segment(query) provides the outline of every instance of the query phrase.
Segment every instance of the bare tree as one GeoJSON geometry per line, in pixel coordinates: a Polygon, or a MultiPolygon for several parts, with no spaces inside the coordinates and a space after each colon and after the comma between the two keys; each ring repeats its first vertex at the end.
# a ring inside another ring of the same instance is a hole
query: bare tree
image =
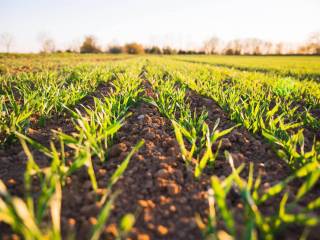
{"type": "Polygon", "coordinates": [[[248,38],[244,39],[235,39],[227,42],[224,47],[222,52],[225,54],[230,55],[259,55],[266,54],[270,53],[273,46],[274,45],[270,42],[265,41],[255,38],[248,38]]]}
{"type": "Polygon", "coordinates": [[[203,47],[205,52],[208,54],[214,54],[218,53],[218,48],[220,43],[220,39],[217,37],[213,37],[208,40],[204,42],[204,47],[203,47]]]}
{"type": "Polygon", "coordinates": [[[278,56],[279,55],[283,54],[284,44],[280,42],[276,44],[275,48],[276,48],[275,52],[278,56]]]}
{"type": "Polygon", "coordinates": [[[80,52],[80,47],[82,44],[81,40],[79,39],[74,39],[70,44],[67,50],[67,51],[72,52],[80,52]]]}
{"type": "Polygon", "coordinates": [[[249,54],[258,55],[262,54],[263,47],[264,43],[262,40],[255,38],[247,38],[243,40],[243,53],[245,54],[249,54]]]}
{"type": "Polygon", "coordinates": [[[243,50],[242,50],[243,48],[242,43],[240,39],[237,39],[233,40],[231,44],[234,51],[234,55],[239,55],[241,54],[243,50]]]}
{"type": "Polygon", "coordinates": [[[311,54],[315,54],[320,55],[320,32],[315,32],[317,33],[313,33],[310,37],[308,41],[308,47],[309,51],[311,54]]]}
{"type": "Polygon", "coordinates": [[[261,53],[263,42],[259,39],[254,39],[256,38],[252,39],[253,54],[256,55],[261,55],[261,53]]]}
{"type": "Polygon", "coordinates": [[[1,43],[5,48],[7,53],[11,52],[10,51],[10,47],[12,46],[14,40],[13,36],[9,33],[2,33],[0,37],[1,43]]]}
{"type": "Polygon", "coordinates": [[[49,38],[47,39],[45,39],[42,43],[42,51],[45,53],[50,53],[54,52],[56,48],[55,45],[54,40],[49,38]]]}
{"type": "Polygon", "coordinates": [[[233,39],[235,40],[228,41],[225,46],[223,50],[223,53],[227,55],[239,55],[243,52],[243,48],[242,43],[240,39],[233,39]]]}
{"type": "Polygon", "coordinates": [[[314,32],[316,33],[312,33],[309,38],[308,42],[314,44],[316,44],[320,45],[320,32],[314,32]]]}
{"type": "Polygon", "coordinates": [[[56,48],[54,40],[49,36],[45,33],[40,33],[38,37],[39,42],[40,40],[41,48],[41,52],[46,53],[50,53],[54,52],[56,48]]]}
{"type": "Polygon", "coordinates": [[[269,41],[265,41],[263,45],[264,53],[265,54],[270,54],[272,53],[273,43],[269,41]]]}

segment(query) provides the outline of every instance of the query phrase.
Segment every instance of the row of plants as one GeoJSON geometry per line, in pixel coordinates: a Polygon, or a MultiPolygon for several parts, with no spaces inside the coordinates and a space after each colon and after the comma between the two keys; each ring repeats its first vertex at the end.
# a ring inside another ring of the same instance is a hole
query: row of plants
{"type": "Polygon", "coordinates": [[[71,53],[35,54],[6,54],[0,53],[0,75],[14,75],[23,72],[38,72],[48,70],[56,70],[63,67],[74,67],[82,64],[95,66],[100,65],[105,65],[105,63],[117,60],[123,60],[135,57],[131,55],[127,55],[95,54],[89,54],[83,55],[71,53]]]}
{"type": "MultiPolygon", "coordinates": [[[[237,71],[233,69],[172,61],[168,59],[153,58],[142,67],[143,62],[131,61],[96,67],[86,65],[42,72],[0,76],[3,91],[1,119],[7,120],[2,125],[0,136],[7,140],[9,136],[19,140],[28,158],[24,179],[25,197],[12,196],[4,183],[0,180],[0,220],[11,226],[12,230],[27,239],[62,239],[61,225],[62,191],[66,184],[67,178],[85,168],[94,191],[103,193],[97,201],[101,210],[89,236],[90,239],[99,239],[109,216],[114,202],[120,193],[112,188],[125,171],[133,154],[143,145],[143,141],[138,142],[110,177],[106,186],[99,186],[94,168],[95,162],[108,162],[108,152],[118,131],[130,115],[129,108],[140,101],[145,101],[156,106],[161,114],[171,120],[174,132],[187,168],[193,169],[195,179],[199,180],[208,167],[213,172],[221,144],[220,138],[231,132],[235,127],[242,125],[255,134],[260,134],[273,144],[277,153],[292,169],[291,174],[268,187],[263,186],[263,178],[254,172],[254,165],[250,162],[248,174],[245,170],[246,162],[236,168],[231,153],[225,152],[226,164],[230,165],[232,173],[223,178],[213,175],[208,193],[209,217],[205,220],[201,215],[196,215],[196,221],[206,239],[275,239],[293,226],[304,227],[301,238],[306,239],[314,227],[319,227],[320,219],[318,214],[320,206],[320,197],[313,193],[319,184],[320,170],[320,144],[315,135],[310,135],[310,130],[319,131],[319,117],[313,114],[313,110],[319,108],[320,99],[319,85],[312,81],[301,81],[291,78],[282,78],[276,75],[237,71]],[[26,135],[28,124],[19,119],[29,120],[35,116],[39,123],[45,125],[45,119],[62,112],[70,112],[75,131],[72,135],[54,130],[54,137],[49,147],[43,146],[26,135]],[[218,118],[211,129],[208,124],[208,112],[204,109],[192,109],[189,95],[190,89],[197,93],[211,98],[221,106],[235,123],[234,127],[220,131],[218,118]],[[93,106],[84,106],[79,103],[83,97],[94,91],[101,82],[108,82],[110,87],[108,95],[99,98],[93,97],[93,106]],[[34,158],[30,146],[50,158],[52,164],[42,169],[34,158]],[[154,91],[150,97],[142,96],[144,91],[141,85],[145,76],[154,91]],[[34,183],[35,178],[40,186],[40,191],[35,194],[34,183]],[[28,117],[24,116],[24,107],[33,110],[28,117]],[[271,212],[265,210],[271,203],[274,208],[271,212]],[[216,151],[212,150],[213,143],[217,146],[216,151]],[[309,133],[304,135],[304,129],[308,129],[309,133]]],[[[123,239],[129,233],[134,224],[135,216],[129,213],[122,218],[117,230],[117,239],[123,239]]]]}
{"type": "Polygon", "coordinates": [[[219,104],[222,109],[227,112],[232,120],[243,125],[254,134],[261,134],[269,141],[277,146],[276,150],[279,156],[283,159],[294,169],[298,168],[309,162],[319,160],[320,156],[320,146],[319,139],[316,139],[316,134],[319,130],[320,119],[316,116],[311,114],[311,109],[319,109],[320,94],[316,94],[320,89],[318,84],[307,81],[303,83],[299,81],[294,81],[292,86],[288,85],[282,86],[292,89],[287,93],[283,94],[279,94],[279,86],[284,79],[279,79],[275,76],[271,78],[255,73],[245,73],[233,70],[234,71],[223,68],[205,68],[196,64],[184,64],[172,62],[166,65],[166,71],[179,81],[198,93],[209,97],[219,104]],[[305,105],[305,109],[299,109],[301,105],[295,106],[295,103],[304,101],[305,105]],[[304,131],[305,127],[309,130],[309,134],[305,136],[304,131]]]}
{"type": "Polygon", "coordinates": [[[179,145],[181,151],[182,157],[185,162],[187,167],[191,168],[194,173],[194,178],[199,179],[206,167],[213,168],[221,143],[220,138],[229,133],[238,125],[221,131],[218,128],[220,119],[216,119],[214,126],[211,130],[206,122],[208,117],[208,113],[205,108],[201,109],[192,109],[190,105],[190,101],[186,95],[187,90],[187,86],[180,83],[161,67],[149,65],[146,67],[147,71],[146,77],[151,84],[154,92],[154,97],[150,97],[145,100],[157,107],[161,114],[171,120],[175,133],[176,139],[179,145]],[[212,148],[213,144],[217,143],[219,141],[217,150],[213,153],[212,148]]]}
{"type": "MultiPolygon", "coordinates": [[[[62,239],[61,226],[61,215],[62,189],[66,184],[66,179],[85,167],[94,191],[103,193],[97,202],[101,210],[88,238],[95,240],[100,238],[111,212],[113,204],[120,192],[112,188],[122,175],[126,169],[133,154],[137,152],[143,144],[143,140],[139,141],[122,162],[111,176],[106,186],[98,186],[94,166],[94,159],[107,162],[107,153],[117,132],[121,127],[126,117],[130,116],[128,108],[139,101],[141,90],[140,86],[141,80],[137,77],[141,67],[136,64],[133,68],[127,68],[124,72],[114,73],[115,78],[110,85],[110,92],[104,98],[94,98],[94,107],[81,106],[81,110],[77,109],[73,110],[65,106],[65,111],[70,111],[74,123],[75,133],[69,135],[59,131],[55,131],[55,138],[51,141],[49,149],[22,133],[15,131],[15,136],[19,138],[24,151],[28,158],[24,179],[25,194],[24,198],[12,196],[2,181],[0,181],[0,220],[8,224],[14,232],[19,234],[26,239],[62,239]],[[41,169],[28,146],[28,144],[51,159],[51,165],[41,169]],[[41,190],[34,196],[34,179],[37,179],[41,190]]],[[[117,239],[122,239],[127,235],[134,224],[135,218],[134,214],[128,213],[122,217],[117,230],[117,239]]],[[[70,233],[70,237],[76,237],[75,233],[70,233]]]]}
{"type": "Polygon", "coordinates": [[[285,113],[280,113],[287,108],[279,102],[271,107],[273,92],[266,93],[266,89],[258,88],[244,102],[238,99],[251,90],[249,84],[256,84],[253,80],[237,79],[225,78],[225,73],[217,72],[217,80],[213,72],[207,72],[195,65],[158,61],[151,64],[148,69],[149,74],[148,78],[155,91],[155,97],[150,101],[157,106],[162,114],[172,120],[177,140],[180,146],[181,153],[188,166],[191,162],[195,162],[194,172],[196,179],[200,177],[203,170],[207,165],[213,167],[214,173],[214,161],[218,152],[212,153],[212,145],[219,137],[229,133],[233,128],[225,130],[221,132],[217,131],[218,120],[211,133],[205,123],[206,113],[196,114],[189,114],[189,118],[184,118],[186,112],[191,111],[187,103],[186,92],[187,87],[199,93],[213,98],[230,114],[231,119],[246,127],[252,132],[261,134],[274,143],[281,145],[276,150],[279,156],[287,162],[292,168],[292,174],[266,189],[262,185],[262,180],[259,175],[254,177],[252,162],[246,179],[239,174],[244,170],[245,164],[235,168],[231,154],[227,152],[225,154],[233,173],[222,179],[214,175],[211,179],[211,187],[208,192],[209,212],[209,219],[203,220],[200,216],[196,217],[198,225],[203,231],[204,238],[209,239],[273,239],[292,226],[300,226],[304,228],[301,238],[305,240],[313,227],[319,227],[320,219],[317,213],[320,207],[320,197],[312,195],[319,182],[320,172],[319,142],[314,141],[310,150],[306,152],[304,141],[302,123],[296,122],[288,122],[287,115],[294,117],[296,111],[288,109],[285,113]],[[227,199],[236,193],[241,208],[240,212],[227,199]],[[277,206],[272,213],[264,213],[264,208],[272,202],[277,206]],[[229,89],[234,87],[233,94],[228,94],[229,89]],[[264,99],[263,94],[267,94],[270,100],[264,99]],[[289,184],[301,184],[293,188],[289,184]],[[251,124],[259,120],[258,125],[251,124]],[[297,127],[301,128],[295,133],[294,131],[297,127]],[[242,219],[239,225],[239,213],[242,219]],[[248,119],[250,124],[246,124],[245,119],[248,119]],[[237,118],[237,114],[243,118],[237,118]],[[231,84],[226,86],[225,82],[231,84]],[[245,89],[246,85],[250,89],[245,89]]]}
{"type": "Polygon", "coordinates": [[[243,71],[260,72],[266,73],[275,74],[282,77],[291,77],[303,80],[307,79],[316,81],[320,81],[319,67],[320,63],[319,58],[315,56],[262,56],[264,57],[258,56],[182,56],[184,57],[175,56],[174,58],[183,61],[196,62],[204,64],[209,64],[223,67],[227,67],[232,68],[243,71]]]}
{"type": "Polygon", "coordinates": [[[47,119],[55,115],[60,115],[64,113],[65,107],[70,107],[74,106],[78,103],[86,96],[94,91],[100,83],[106,83],[114,78],[116,74],[124,71],[127,67],[128,63],[110,64],[102,66],[81,65],[76,67],[66,67],[53,71],[49,70],[33,73],[31,72],[0,76],[0,117],[1,121],[0,126],[0,144],[14,140],[14,131],[25,132],[30,126],[32,118],[41,126],[45,125],[47,119]]]}
{"type": "Polygon", "coordinates": [[[249,174],[247,178],[241,177],[240,174],[243,170],[245,165],[244,163],[237,168],[235,167],[232,156],[226,150],[225,155],[233,172],[223,180],[216,176],[211,176],[211,186],[208,191],[209,216],[206,222],[198,214],[196,217],[198,225],[202,230],[204,239],[278,239],[284,231],[293,227],[303,227],[302,234],[298,236],[299,230],[291,235],[296,239],[307,239],[310,237],[315,238],[310,233],[314,234],[317,230],[312,231],[312,229],[319,229],[320,219],[318,213],[320,206],[320,196],[310,200],[306,196],[313,191],[319,180],[320,174],[320,166],[319,162],[312,162],[307,164],[295,171],[289,176],[263,191],[261,190],[262,184],[260,175],[254,179],[253,163],[250,163],[249,174]],[[235,210],[236,206],[228,204],[228,198],[234,197],[234,192],[236,192],[237,198],[236,204],[242,208],[235,210]],[[295,182],[302,182],[295,192],[290,191],[290,183],[295,182]],[[264,211],[269,204],[277,205],[272,213],[264,213],[264,211]],[[235,215],[240,212],[241,219],[235,215]],[[309,201],[306,204],[306,197],[309,201]],[[239,229],[240,224],[243,228],[239,229]]]}

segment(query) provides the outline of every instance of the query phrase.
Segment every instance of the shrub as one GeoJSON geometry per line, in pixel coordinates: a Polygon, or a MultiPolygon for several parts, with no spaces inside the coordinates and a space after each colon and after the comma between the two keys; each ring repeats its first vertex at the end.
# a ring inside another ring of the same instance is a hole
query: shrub
{"type": "Polygon", "coordinates": [[[188,55],[193,55],[200,54],[198,55],[203,55],[206,53],[203,51],[189,50],[185,51],[187,50],[181,50],[181,49],[176,53],[178,54],[185,55],[190,54],[188,55]]]}
{"type": "Polygon", "coordinates": [[[124,50],[122,46],[121,46],[113,45],[115,46],[111,46],[108,48],[108,52],[114,54],[119,54],[124,52],[124,50]]]}
{"type": "Polygon", "coordinates": [[[97,46],[96,39],[92,36],[87,36],[84,41],[80,48],[80,53],[100,53],[101,51],[101,49],[97,46]]]}
{"type": "Polygon", "coordinates": [[[130,44],[126,44],[124,48],[126,53],[131,54],[140,54],[144,53],[144,49],[142,45],[137,43],[128,43],[130,44]]]}
{"type": "Polygon", "coordinates": [[[167,47],[163,48],[163,54],[169,55],[173,54],[176,54],[178,52],[176,50],[171,48],[172,47],[167,47]]]}
{"type": "Polygon", "coordinates": [[[162,52],[160,48],[156,46],[154,46],[150,48],[146,48],[145,51],[146,53],[153,54],[162,54],[162,52]]]}

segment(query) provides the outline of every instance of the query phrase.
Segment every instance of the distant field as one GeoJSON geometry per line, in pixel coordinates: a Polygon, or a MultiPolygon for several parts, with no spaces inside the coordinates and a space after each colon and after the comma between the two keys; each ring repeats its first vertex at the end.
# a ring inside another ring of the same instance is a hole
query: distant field
{"type": "Polygon", "coordinates": [[[178,56],[174,58],[186,61],[205,63],[223,66],[233,67],[238,68],[242,70],[257,71],[270,71],[275,72],[279,74],[293,76],[301,78],[308,78],[320,80],[320,57],[318,56],[181,56],[183,57],[178,56]]]}
{"type": "Polygon", "coordinates": [[[9,55],[0,53],[0,73],[11,72],[18,72],[35,71],[41,69],[41,68],[46,69],[59,67],[64,66],[74,66],[80,64],[100,64],[106,61],[110,61],[121,60],[132,58],[137,56],[122,54],[117,55],[115,54],[87,54],[83,55],[70,53],[44,54],[11,54],[9,55]]]}
{"type": "Polygon", "coordinates": [[[0,239],[132,239],[235,239],[319,239],[320,225],[320,67],[320,57],[175,56],[83,54],[21,54],[13,55],[1,54],[0,59],[0,239]]]}

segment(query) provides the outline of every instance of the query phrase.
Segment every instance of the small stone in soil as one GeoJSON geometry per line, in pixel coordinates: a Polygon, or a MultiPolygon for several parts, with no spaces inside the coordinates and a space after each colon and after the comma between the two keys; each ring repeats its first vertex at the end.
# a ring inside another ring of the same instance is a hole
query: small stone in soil
{"type": "Polygon", "coordinates": [[[93,205],[88,205],[84,206],[80,209],[80,213],[84,215],[85,216],[95,215],[99,213],[99,207],[95,204],[91,204],[93,205]]]}
{"type": "Polygon", "coordinates": [[[105,232],[110,234],[114,236],[117,236],[118,234],[117,228],[115,224],[111,224],[105,228],[105,232]]]}
{"type": "Polygon", "coordinates": [[[27,161],[27,156],[26,156],[24,151],[20,151],[22,152],[18,153],[17,158],[23,162],[27,161]]]}
{"type": "Polygon", "coordinates": [[[77,221],[73,218],[69,218],[68,221],[68,225],[71,226],[75,226],[76,222],[77,221]]]}
{"type": "Polygon", "coordinates": [[[91,188],[92,184],[90,180],[89,180],[85,181],[85,183],[83,185],[84,188],[87,189],[91,188]]]}
{"type": "Polygon", "coordinates": [[[150,200],[139,200],[138,202],[141,207],[146,208],[148,207],[153,208],[155,207],[155,204],[150,200]]]}
{"type": "Polygon", "coordinates": [[[98,170],[99,175],[101,176],[105,176],[107,172],[106,169],[101,168],[101,169],[98,170]]]}
{"type": "Polygon", "coordinates": [[[93,225],[97,224],[97,219],[94,217],[90,217],[89,220],[90,224],[93,225]]]}
{"type": "Polygon", "coordinates": [[[176,179],[179,183],[183,183],[184,180],[182,171],[177,169],[178,170],[175,170],[174,174],[176,179]]]}
{"type": "Polygon", "coordinates": [[[9,186],[14,186],[16,183],[16,181],[12,178],[7,181],[7,182],[9,186]]]}
{"type": "Polygon", "coordinates": [[[221,146],[221,150],[228,149],[232,146],[232,144],[228,138],[223,138],[221,139],[222,143],[221,146]]]}
{"type": "Polygon", "coordinates": [[[172,200],[169,198],[164,197],[166,196],[160,196],[160,204],[166,204],[171,202],[172,200]]]}
{"type": "Polygon", "coordinates": [[[155,137],[155,133],[151,132],[150,132],[146,134],[145,137],[147,140],[153,140],[155,137]]]}
{"type": "Polygon", "coordinates": [[[137,119],[139,119],[139,120],[144,118],[145,116],[142,114],[138,116],[137,119]]]}
{"type": "Polygon", "coordinates": [[[168,228],[164,227],[166,226],[161,225],[160,224],[157,228],[158,233],[163,236],[163,235],[167,235],[168,233],[168,228]]]}
{"type": "Polygon", "coordinates": [[[178,184],[174,183],[169,183],[171,184],[168,184],[167,188],[170,195],[176,195],[180,193],[181,188],[178,184]]]}
{"type": "Polygon", "coordinates": [[[150,240],[150,237],[146,234],[138,234],[137,239],[138,240],[150,240]]]}
{"type": "Polygon", "coordinates": [[[111,147],[110,152],[109,150],[109,155],[110,157],[114,157],[119,156],[122,152],[126,152],[127,151],[127,147],[126,144],[122,143],[118,143],[120,144],[117,144],[111,147]]]}
{"type": "Polygon", "coordinates": [[[169,209],[170,209],[171,212],[176,212],[176,207],[173,205],[171,205],[169,209]]]}
{"type": "Polygon", "coordinates": [[[164,169],[160,169],[155,175],[155,176],[160,178],[164,178],[168,177],[169,173],[168,171],[164,169]]]}

